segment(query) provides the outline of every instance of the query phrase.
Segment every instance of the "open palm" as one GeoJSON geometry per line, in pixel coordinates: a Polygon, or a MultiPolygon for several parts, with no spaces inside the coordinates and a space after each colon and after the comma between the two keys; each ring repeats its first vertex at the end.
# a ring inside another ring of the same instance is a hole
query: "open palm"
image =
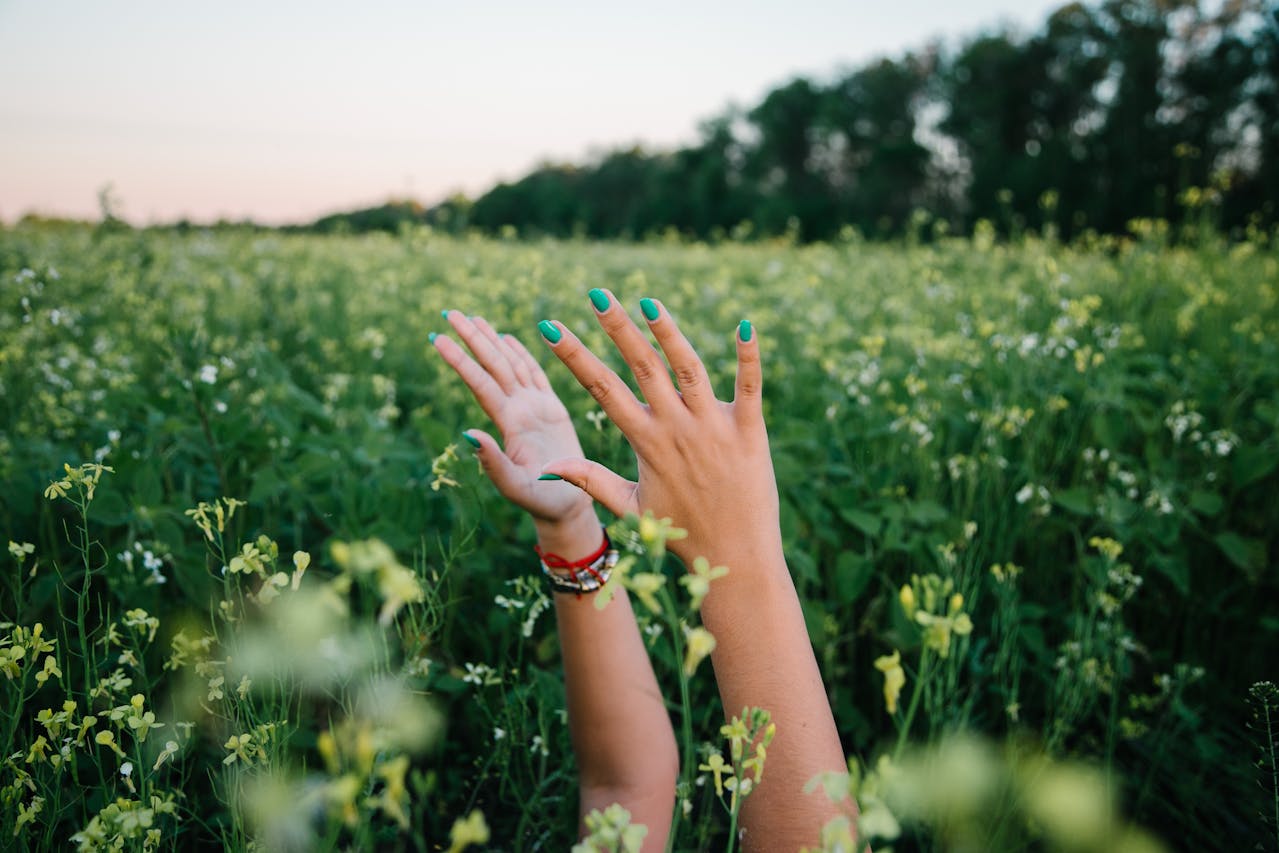
{"type": "Polygon", "coordinates": [[[433,337],[433,344],[447,363],[459,375],[501,434],[501,445],[487,433],[474,428],[463,433],[476,446],[484,470],[501,494],[540,520],[555,522],[590,508],[591,499],[569,484],[537,481],[544,465],[555,459],[582,458],[582,449],[567,411],[551,387],[544,372],[526,348],[511,335],[499,335],[482,317],[468,317],[458,310],[446,312],[449,324],[470,350],[470,354],[445,334],[433,337]]]}

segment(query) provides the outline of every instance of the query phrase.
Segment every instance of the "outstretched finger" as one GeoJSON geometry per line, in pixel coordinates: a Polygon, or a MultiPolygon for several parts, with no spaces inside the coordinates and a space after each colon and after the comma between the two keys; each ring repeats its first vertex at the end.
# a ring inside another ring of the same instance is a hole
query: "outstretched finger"
{"type": "Polygon", "coordinates": [[[464,312],[456,310],[446,310],[443,315],[474,356],[475,360],[488,372],[502,389],[508,392],[514,389],[518,383],[511,365],[507,358],[482,331],[478,325],[466,316],[464,312]]]}
{"type": "Polygon", "coordinates": [[[527,366],[511,347],[505,337],[499,335],[487,320],[480,316],[471,316],[470,319],[480,331],[492,344],[510,366],[518,383],[527,387],[533,384],[531,376],[528,371],[527,366]]]}
{"type": "Polygon", "coordinates": [[[601,326],[613,342],[630,369],[647,402],[659,413],[677,403],[678,396],[662,357],[609,291],[597,288],[590,291],[589,297],[601,326]]]}
{"type": "Polygon", "coordinates": [[[432,335],[430,341],[446,362],[459,376],[467,386],[483,410],[491,420],[496,420],[506,393],[488,372],[466,353],[459,345],[446,335],[432,335]]]}
{"type": "Polygon", "coordinates": [[[629,513],[639,514],[638,495],[638,484],[624,478],[598,463],[582,459],[563,459],[547,464],[543,469],[540,480],[562,480],[576,486],[615,515],[621,517],[629,513]]]}
{"type": "Polygon", "coordinates": [[[517,356],[524,361],[532,379],[532,383],[536,388],[545,390],[550,388],[550,383],[544,371],[538,362],[518,338],[509,334],[504,334],[503,339],[517,356]]]}
{"type": "Polygon", "coordinates": [[[557,321],[545,320],[539,323],[539,331],[552,350],[630,441],[642,440],[649,422],[648,412],[622,380],[610,369],[569,330],[557,321]]]}
{"type": "Polygon", "coordinates": [[[692,411],[701,411],[717,402],[708,374],[701,359],[682,333],[674,320],[659,301],[644,297],[640,302],[642,312],[660,346],[675,376],[683,401],[692,411]]]}
{"type": "Polygon", "coordinates": [[[758,339],[750,320],[741,320],[737,330],[737,350],[738,362],[734,403],[734,410],[739,418],[748,419],[762,418],[762,370],[758,339]]]}

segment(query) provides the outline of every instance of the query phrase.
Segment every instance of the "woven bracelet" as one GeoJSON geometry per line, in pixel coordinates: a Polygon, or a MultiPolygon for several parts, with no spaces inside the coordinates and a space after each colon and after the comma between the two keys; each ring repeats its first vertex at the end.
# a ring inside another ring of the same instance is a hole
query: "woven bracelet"
{"type": "Polygon", "coordinates": [[[569,561],[555,554],[543,552],[540,547],[534,546],[543,572],[554,592],[573,593],[577,595],[598,590],[606,583],[619,558],[619,554],[605,532],[603,542],[597,550],[577,561],[569,561]]]}

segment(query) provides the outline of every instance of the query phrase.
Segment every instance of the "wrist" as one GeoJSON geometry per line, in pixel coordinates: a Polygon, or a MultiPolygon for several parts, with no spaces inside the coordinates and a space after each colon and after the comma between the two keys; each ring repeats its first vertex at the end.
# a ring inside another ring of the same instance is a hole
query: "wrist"
{"type": "Polygon", "coordinates": [[[579,510],[563,518],[555,520],[534,519],[539,548],[544,552],[556,554],[568,560],[575,560],[596,550],[600,545],[603,535],[600,522],[592,504],[587,504],[579,510]]]}

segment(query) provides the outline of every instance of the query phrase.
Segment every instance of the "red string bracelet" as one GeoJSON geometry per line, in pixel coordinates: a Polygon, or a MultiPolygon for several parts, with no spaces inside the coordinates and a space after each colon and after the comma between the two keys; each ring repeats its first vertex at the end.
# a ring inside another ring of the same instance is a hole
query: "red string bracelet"
{"type": "Polygon", "coordinates": [[[607,582],[609,571],[617,559],[616,552],[612,550],[612,544],[606,531],[601,546],[585,557],[575,561],[570,561],[559,555],[544,551],[536,544],[533,549],[538,554],[544,573],[552,583],[553,587],[562,591],[574,591],[579,598],[583,591],[592,591],[600,588],[607,582]],[[580,572],[588,573],[595,580],[595,587],[584,586],[579,577],[580,572]],[[557,578],[562,572],[571,580],[557,578]],[[597,570],[602,567],[604,574],[597,570]]]}
{"type": "Polygon", "coordinates": [[[548,568],[557,569],[565,569],[575,574],[577,570],[589,568],[608,552],[611,544],[606,533],[602,543],[594,552],[576,561],[570,561],[556,554],[544,551],[535,544],[534,549],[541,560],[548,568]]]}

